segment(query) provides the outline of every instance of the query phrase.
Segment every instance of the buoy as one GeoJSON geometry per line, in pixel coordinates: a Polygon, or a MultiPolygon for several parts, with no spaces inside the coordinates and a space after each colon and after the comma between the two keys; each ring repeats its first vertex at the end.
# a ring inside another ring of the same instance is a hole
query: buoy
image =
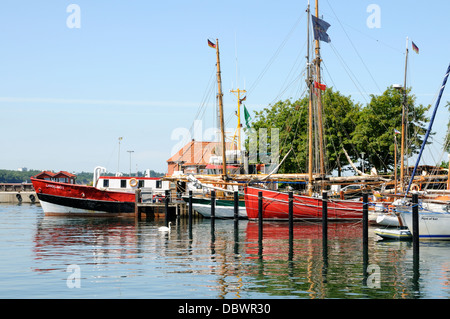
{"type": "Polygon", "coordinates": [[[159,227],[158,230],[159,231],[164,232],[168,231],[169,233],[171,229],[170,230],[171,222],[169,222],[168,225],[168,227],[164,226],[159,227]]]}
{"type": "Polygon", "coordinates": [[[135,178],[131,178],[133,179],[130,179],[129,183],[131,187],[133,187],[137,186],[138,182],[135,178]]]}

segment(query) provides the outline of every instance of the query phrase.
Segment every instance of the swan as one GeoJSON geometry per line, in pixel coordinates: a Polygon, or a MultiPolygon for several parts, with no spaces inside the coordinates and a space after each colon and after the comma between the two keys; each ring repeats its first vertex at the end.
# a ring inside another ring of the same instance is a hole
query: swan
{"type": "Polygon", "coordinates": [[[164,226],[162,226],[158,228],[158,231],[163,231],[161,232],[168,231],[170,232],[171,228],[170,230],[171,222],[169,222],[168,225],[168,227],[164,226]]]}

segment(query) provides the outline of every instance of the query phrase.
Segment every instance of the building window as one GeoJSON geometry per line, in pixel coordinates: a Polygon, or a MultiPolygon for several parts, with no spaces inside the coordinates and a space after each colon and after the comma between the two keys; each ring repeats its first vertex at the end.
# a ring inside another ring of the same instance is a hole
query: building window
{"type": "Polygon", "coordinates": [[[103,182],[103,187],[109,187],[109,180],[108,179],[104,179],[103,182]]]}
{"type": "Polygon", "coordinates": [[[125,188],[128,186],[126,184],[127,180],[121,180],[121,188],[125,188]]]}

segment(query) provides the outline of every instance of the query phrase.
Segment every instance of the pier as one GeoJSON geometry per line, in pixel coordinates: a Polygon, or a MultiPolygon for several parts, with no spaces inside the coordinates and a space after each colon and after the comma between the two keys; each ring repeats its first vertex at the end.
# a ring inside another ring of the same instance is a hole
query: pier
{"type": "Polygon", "coordinates": [[[11,203],[15,204],[26,203],[38,203],[39,200],[33,187],[31,183],[0,183],[0,203],[11,203]]]}
{"type": "MultiPolygon", "coordinates": [[[[188,204],[181,198],[181,194],[172,189],[172,191],[166,190],[164,197],[154,197],[152,190],[140,189],[136,189],[135,194],[135,210],[134,214],[136,219],[138,220],[144,217],[147,218],[164,218],[167,220],[176,217],[188,217],[188,204]]],[[[193,216],[197,218],[202,218],[202,216],[196,212],[193,212],[193,216]]]]}

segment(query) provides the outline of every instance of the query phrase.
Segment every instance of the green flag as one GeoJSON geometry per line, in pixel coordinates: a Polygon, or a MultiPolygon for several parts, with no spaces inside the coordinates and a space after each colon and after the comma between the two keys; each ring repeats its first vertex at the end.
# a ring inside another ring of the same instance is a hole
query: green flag
{"type": "Polygon", "coordinates": [[[244,104],[244,115],[246,123],[247,128],[250,128],[250,125],[251,117],[248,111],[245,106],[244,104]]]}

